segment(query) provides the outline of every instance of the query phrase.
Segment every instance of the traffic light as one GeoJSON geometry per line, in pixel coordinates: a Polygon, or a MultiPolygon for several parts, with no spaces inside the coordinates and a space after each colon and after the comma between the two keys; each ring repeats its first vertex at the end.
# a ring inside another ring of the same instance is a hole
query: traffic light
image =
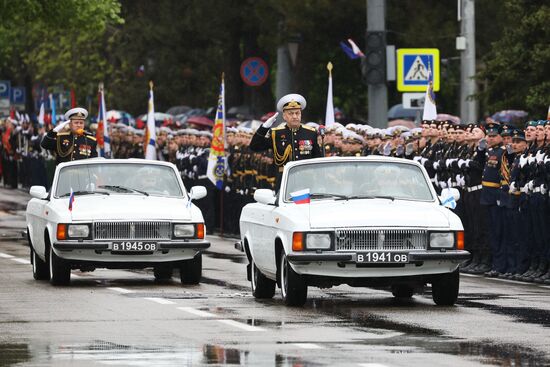
{"type": "Polygon", "coordinates": [[[385,32],[381,31],[368,31],[366,37],[366,49],[365,56],[367,57],[362,60],[362,71],[364,82],[369,85],[380,84],[386,83],[386,45],[385,32]]]}

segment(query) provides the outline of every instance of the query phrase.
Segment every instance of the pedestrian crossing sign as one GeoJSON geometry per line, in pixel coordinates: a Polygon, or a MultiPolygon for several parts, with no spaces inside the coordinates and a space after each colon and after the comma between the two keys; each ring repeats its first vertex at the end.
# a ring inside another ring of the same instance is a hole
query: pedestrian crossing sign
{"type": "Polygon", "coordinates": [[[433,91],[439,91],[440,83],[440,66],[439,49],[429,48],[422,49],[418,48],[412,49],[397,49],[397,89],[401,92],[424,92],[428,85],[428,69],[431,70],[433,78],[433,91]]]}

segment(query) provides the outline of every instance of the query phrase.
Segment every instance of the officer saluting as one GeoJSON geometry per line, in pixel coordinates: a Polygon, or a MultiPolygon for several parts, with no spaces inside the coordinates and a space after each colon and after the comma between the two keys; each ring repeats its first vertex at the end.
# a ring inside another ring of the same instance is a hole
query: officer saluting
{"type": "Polygon", "coordinates": [[[66,121],[60,124],[46,134],[41,142],[41,146],[45,149],[55,152],[56,156],[56,165],[60,163],[82,159],[96,157],[98,156],[96,148],[97,144],[96,139],[88,132],[84,130],[84,126],[88,113],[84,108],[77,107],[69,110],[65,114],[66,121]],[[66,131],[67,124],[70,129],[66,131]]]}
{"type": "Polygon", "coordinates": [[[280,180],[284,166],[287,162],[292,161],[320,157],[322,156],[320,147],[318,143],[316,129],[308,126],[301,123],[301,112],[306,106],[306,101],[304,97],[298,94],[289,94],[282,97],[277,104],[278,111],[282,111],[284,123],[272,129],[269,135],[266,135],[273,124],[278,114],[276,113],[260,126],[252,138],[249,146],[252,151],[258,152],[273,149],[274,163],[277,168],[277,178],[275,188],[277,191],[280,186],[280,180]]]}

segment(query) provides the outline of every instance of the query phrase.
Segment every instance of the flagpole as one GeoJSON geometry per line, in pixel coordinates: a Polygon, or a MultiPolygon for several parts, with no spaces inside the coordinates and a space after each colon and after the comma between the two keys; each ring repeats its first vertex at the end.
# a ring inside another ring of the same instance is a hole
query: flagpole
{"type": "MultiPolygon", "coordinates": [[[[220,232],[220,236],[224,237],[223,236],[224,231],[223,233],[224,205],[224,195],[225,191],[223,188],[224,184],[222,184],[222,190],[219,190],[220,198],[220,232]]],[[[225,138],[226,134],[225,127],[225,86],[223,89],[222,99],[223,103],[222,105],[223,113],[223,126],[224,146],[224,151],[226,143],[225,138]]],[[[223,180],[225,183],[226,176],[226,172],[224,168],[223,180]]],[[[224,85],[224,72],[222,72],[222,85],[224,85]]]]}

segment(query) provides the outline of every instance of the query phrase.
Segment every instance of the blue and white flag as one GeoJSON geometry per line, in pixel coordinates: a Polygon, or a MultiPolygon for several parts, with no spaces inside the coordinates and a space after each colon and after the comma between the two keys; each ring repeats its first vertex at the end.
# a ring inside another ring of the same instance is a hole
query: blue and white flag
{"type": "Polygon", "coordinates": [[[148,109],[146,135],[146,146],[145,159],[152,160],[157,160],[156,143],[156,128],[155,119],[154,104],[153,87],[153,83],[154,82],[150,81],[150,91],[149,96],[148,109]]]}
{"type": "Polygon", "coordinates": [[[291,199],[295,204],[309,204],[311,195],[310,194],[310,190],[309,188],[290,193],[291,199]]]}
{"type": "Polygon", "coordinates": [[[428,86],[426,91],[424,104],[423,115],[422,120],[435,120],[437,117],[437,112],[435,100],[435,94],[433,90],[433,77],[432,72],[430,67],[428,67],[428,86]]]}
{"type": "Polygon", "coordinates": [[[213,136],[208,159],[207,176],[211,182],[215,185],[217,189],[221,190],[223,187],[224,178],[227,168],[225,152],[225,103],[224,80],[224,76],[222,73],[222,79],[221,83],[217,110],[213,130],[213,136]]]}
{"type": "Polygon", "coordinates": [[[351,49],[344,41],[340,42],[340,45],[342,49],[350,59],[356,59],[361,57],[365,57],[364,53],[362,52],[352,39],[348,39],[348,41],[351,46],[351,49]]]}

